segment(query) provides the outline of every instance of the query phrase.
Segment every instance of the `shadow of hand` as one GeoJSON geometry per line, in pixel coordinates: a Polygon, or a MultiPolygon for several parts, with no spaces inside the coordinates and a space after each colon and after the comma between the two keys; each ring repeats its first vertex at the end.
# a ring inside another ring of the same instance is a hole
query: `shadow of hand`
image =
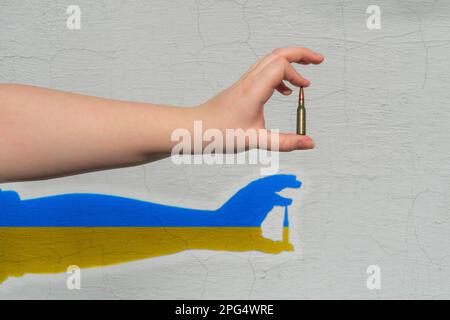
{"type": "Polygon", "coordinates": [[[261,224],[274,206],[290,206],[292,199],[282,197],[277,193],[286,188],[299,188],[302,184],[292,175],[275,175],[253,181],[240,190],[215,212],[203,212],[176,208],[118,197],[90,194],[63,195],[32,200],[21,201],[16,192],[0,192],[0,226],[3,221],[5,227],[0,228],[0,238],[4,243],[0,250],[0,283],[9,276],[20,276],[26,273],[64,272],[66,267],[73,264],[83,267],[107,265],[171,254],[190,249],[222,250],[231,251],[250,251],[255,250],[267,253],[276,253],[293,250],[293,246],[289,243],[287,227],[283,228],[283,241],[276,241],[262,237],[261,224]],[[180,225],[169,226],[153,224],[160,219],[147,219],[149,211],[158,217],[166,217],[172,214],[175,222],[191,222],[193,217],[212,217],[204,223],[188,227],[180,225]],[[73,218],[88,217],[98,224],[83,225],[87,220],[73,220],[74,226],[65,224],[66,220],[57,220],[67,216],[73,218]],[[130,227],[130,221],[144,223],[138,228],[130,227]],[[59,222],[52,227],[46,226],[42,221],[59,222]],[[38,225],[33,218],[39,213],[38,225]]]}
{"type": "Polygon", "coordinates": [[[260,227],[270,211],[276,206],[281,206],[286,207],[292,204],[292,199],[282,197],[277,193],[286,188],[300,188],[301,184],[294,175],[278,174],[253,181],[239,191],[233,196],[221,207],[217,211],[219,221],[225,225],[230,226],[255,227],[260,227]]]}

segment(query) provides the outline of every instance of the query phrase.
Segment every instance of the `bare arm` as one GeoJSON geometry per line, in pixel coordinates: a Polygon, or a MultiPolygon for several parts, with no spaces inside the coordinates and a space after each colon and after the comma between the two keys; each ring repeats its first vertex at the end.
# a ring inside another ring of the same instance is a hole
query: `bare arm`
{"type": "Polygon", "coordinates": [[[147,162],[170,153],[170,135],[172,130],[179,127],[189,127],[198,112],[198,108],[179,108],[104,99],[21,85],[0,85],[0,181],[40,179],[96,170],[128,166],[147,162]]]}
{"type": "MultiPolygon", "coordinates": [[[[119,101],[99,98],[22,85],[0,84],[0,181],[13,181],[43,179],[91,171],[136,165],[152,161],[169,155],[174,144],[170,139],[174,129],[181,128],[192,130],[194,120],[202,120],[206,127],[217,128],[222,131],[228,128],[265,128],[263,110],[264,105],[276,89],[286,96],[293,92],[284,84],[283,79],[296,86],[308,86],[310,82],[297,73],[290,63],[294,62],[305,64],[322,62],[323,56],[304,48],[286,48],[277,50],[266,56],[255,64],[233,85],[210,100],[198,106],[189,108],[181,108],[142,103],[119,101]]],[[[309,137],[286,133],[280,135],[280,151],[288,151],[313,148],[313,142],[309,137]]]]}

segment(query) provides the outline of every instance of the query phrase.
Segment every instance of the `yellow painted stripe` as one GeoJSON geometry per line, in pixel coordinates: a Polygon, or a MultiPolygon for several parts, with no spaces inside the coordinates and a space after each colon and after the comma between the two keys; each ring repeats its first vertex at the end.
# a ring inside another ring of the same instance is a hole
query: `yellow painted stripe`
{"type": "Polygon", "coordinates": [[[288,239],[289,231],[287,227],[283,227],[283,241],[274,241],[263,237],[260,227],[171,227],[167,228],[159,227],[0,227],[0,284],[10,276],[18,277],[28,273],[54,273],[65,272],[70,265],[76,265],[82,268],[111,265],[158,256],[171,254],[189,249],[199,249],[233,251],[250,251],[254,250],[273,254],[285,251],[292,251],[293,248],[288,239]]]}

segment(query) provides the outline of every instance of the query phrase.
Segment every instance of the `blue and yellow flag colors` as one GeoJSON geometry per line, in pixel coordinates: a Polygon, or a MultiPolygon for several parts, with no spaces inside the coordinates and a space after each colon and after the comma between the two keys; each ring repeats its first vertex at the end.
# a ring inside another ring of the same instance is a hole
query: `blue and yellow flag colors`
{"type": "Polygon", "coordinates": [[[21,200],[19,195],[13,191],[0,191],[0,283],[10,276],[20,276],[27,273],[50,273],[65,272],[68,266],[76,265],[82,268],[109,265],[174,253],[189,249],[199,249],[237,251],[245,251],[256,250],[268,253],[275,253],[293,249],[288,239],[288,220],[287,207],[292,203],[291,199],[280,196],[278,192],[286,188],[298,188],[302,185],[293,175],[275,175],[253,181],[234,195],[222,206],[216,210],[200,210],[169,206],[109,195],[93,194],[66,194],[26,200],[21,200]],[[273,241],[262,236],[261,224],[274,206],[285,206],[285,215],[283,229],[283,241],[273,241]]]}

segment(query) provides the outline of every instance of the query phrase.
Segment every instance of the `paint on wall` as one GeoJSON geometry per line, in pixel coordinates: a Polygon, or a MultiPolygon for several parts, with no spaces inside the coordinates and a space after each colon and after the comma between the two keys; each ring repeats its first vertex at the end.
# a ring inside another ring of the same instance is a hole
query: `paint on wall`
{"type": "Polygon", "coordinates": [[[292,175],[277,175],[253,181],[239,191],[217,210],[200,210],[175,207],[115,196],[95,194],[67,194],[27,200],[22,200],[15,191],[0,191],[0,283],[12,276],[18,277],[28,273],[53,273],[64,272],[69,265],[76,265],[83,268],[109,265],[175,253],[190,249],[198,249],[236,251],[247,251],[256,250],[273,254],[294,249],[288,240],[289,227],[287,207],[292,203],[291,199],[280,196],[278,192],[286,188],[299,188],[302,184],[292,175]],[[261,224],[274,206],[284,206],[283,241],[273,241],[262,236],[261,224]]]}

